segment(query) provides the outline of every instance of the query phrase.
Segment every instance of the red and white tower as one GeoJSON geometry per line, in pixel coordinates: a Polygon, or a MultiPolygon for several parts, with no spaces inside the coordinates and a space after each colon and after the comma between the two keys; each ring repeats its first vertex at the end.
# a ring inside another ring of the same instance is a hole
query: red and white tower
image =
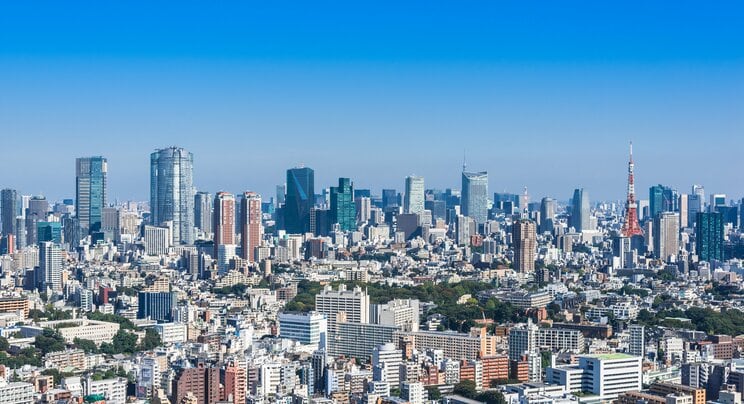
{"type": "Polygon", "coordinates": [[[628,167],[628,179],[627,198],[624,222],[621,232],[626,237],[630,237],[638,235],[643,235],[643,231],[638,222],[637,209],[637,205],[635,197],[634,180],[634,165],[632,151],[632,141],[630,144],[630,157],[628,167]]]}

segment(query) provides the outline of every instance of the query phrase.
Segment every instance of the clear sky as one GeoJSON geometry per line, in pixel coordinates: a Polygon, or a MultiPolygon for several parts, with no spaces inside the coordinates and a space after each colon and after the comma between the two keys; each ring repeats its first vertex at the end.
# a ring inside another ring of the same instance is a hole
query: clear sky
{"type": "Polygon", "coordinates": [[[316,170],[316,189],[334,184],[338,176],[350,176],[359,188],[403,187],[403,177],[412,174],[425,176],[427,187],[459,187],[463,152],[471,169],[489,171],[490,191],[520,192],[527,185],[534,198],[548,194],[565,200],[576,186],[585,186],[593,200],[624,198],[628,140],[635,142],[639,196],[646,199],[648,185],[661,182],[687,191],[694,182],[736,198],[744,196],[741,156],[744,151],[744,4],[740,1],[588,1],[584,2],[420,1],[319,1],[203,2],[178,1],[4,2],[0,7],[0,185],[56,199],[74,196],[74,157],[103,154],[109,161],[110,199],[147,199],[149,190],[149,153],[156,148],[179,144],[195,154],[195,183],[200,190],[237,192],[250,189],[272,196],[275,185],[284,181],[286,168],[302,163],[316,170]]]}

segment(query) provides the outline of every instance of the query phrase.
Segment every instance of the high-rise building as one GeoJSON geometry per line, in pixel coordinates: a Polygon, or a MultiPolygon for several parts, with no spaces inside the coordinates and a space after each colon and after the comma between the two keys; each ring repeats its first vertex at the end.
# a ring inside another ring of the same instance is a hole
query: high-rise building
{"type": "Polygon", "coordinates": [[[358,286],[351,290],[347,290],[345,285],[341,284],[335,292],[329,284],[319,293],[315,296],[316,309],[319,313],[324,314],[328,320],[328,327],[331,331],[336,323],[337,316],[343,316],[347,322],[364,323],[368,323],[369,305],[369,295],[358,286]]]}
{"type": "Polygon", "coordinates": [[[194,200],[193,173],[193,155],[184,149],[176,147],[170,147],[154,151],[150,157],[150,204],[152,225],[162,226],[167,222],[172,222],[173,234],[173,244],[193,244],[194,238],[194,200]]]}
{"type": "Polygon", "coordinates": [[[194,207],[195,211],[194,216],[196,228],[208,238],[213,230],[212,222],[213,214],[213,201],[210,192],[199,191],[195,195],[194,207]]]}
{"type": "Polygon", "coordinates": [[[463,215],[470,217],[479,225],[484,224],[488,218],[488,176],[487,172],[468,172],[462,171],[462,178],[461,205],[463,215]]]}
{"type": "Polygon", "coordinates": [[[12,189],[3,189],[0,193],[0,236],[14,235],[16,232],[15,228],[16,222],[16,218],[20,212],[18,205],[18,195],[16,190],[12,189]]]}
{"type": "Polygon", "coordinates": [[[425,208],[425,196],[424,177],[410,176],[406,177],[405,184],[404,207],[404,213],[421,213],[425,208]]]}
{"type": "Polygon", "coordinates": [[[572,208],[570,218],[570,225],[578,232],[589,230],[591,230],[590,205],[588,193],[583,188],[579,188],[574,191],[572,202],[572,208]]]}
{"type": "Polygon", "coordinates": [[[314,205],[314,171],[306,167],[300,167],[287,170],[287,191],[283,210],[284,214],[284,227],[288,233],[307,233],[310,229],[310,219],[311,209],[314,205]]]}
{"type": "Polygon", "coordinates": [[[49,204],[47,200],[44,196],[33,196],[28,199],[28,205],[25,216],[26,238],[26,245],[33,245],[38,243],[38,237],[37,233],[38,227],[38,222],[47,220],[47,214],[49,211],[49,204]]]}
{"type": "Polygon", "coordinates": [[[50,289],[55,292],[62,292],[63,288],[62,281],[62,251],[58,244],[51,242],[44,242],[39,244],[39,269],[38,284],[45,289],[50,289]]]}
{"type": "Polygon", "coordinates": [[[549,197],[545,197],[541,200],[540,211],[540,233],[552,232],[554,227],[554,222],[557,209],[557,203],[555,199],[549,197]]]}
{"type": "Polygon", "coordinates": [[[723,218],[721,213],[717,212],[697,212],[695,233],[696,241],[696,252],[700,260],[709,262],[714,261],[722,261],[724,257],[723,250],[724,233],[723,228],[723,218]]]}
{"type": "Polygon", "coordinates": [[[246,368],[238,363],[234,360],[230,360],[226,365],[224,372],[224,394],[223,401],[229,401],[233,403],[246,403],[247,379],[247,372],[246,368]]]}
{"type": "Polygon", "coordinates": [[[193,402],[203,404],[216,404],[220,399],[220,369],[218,368],[209,366],[204,363],[199,363],[194,367],[185,367],[178,370],[175,377],[172,382],[172,390],[171,403],[182,403],[193,402]],[[194,401],[188,401],[192,396],[194,401]]]}
{"type": "Polygon", "coordinates": [[[371,220],[372,210],[372,199],[369,197],[356,197],[355,200],[357,219],[360,223],[365,223],[371,220]]]}
{"type": "Polygon", "coordinates": [[[255,248],[260,246],[263,235],[261,203],[261,195],[251,191],[242,193],[241,200],[240,218],[241,238],[242,259],[243,258],[251,262],[256,262],[255,248]]]}
{"type": "Polygon", "coordinates": [[[665,260],[670,256],[676,255],[679,251],[679,214],[672,212],[661,212],[655,216],[654,221],[653,231],[654,255],[658,258],[665,260]]]}
{"type": "Polygon", "coordinates": [[[688,227],[690,222],[689,221],[689,194],[681,194],[679,197],[679,210],[680,228],[683,229],[688,227]]]}
{"type": "Polygon", "coordinates": [[[542,369],[540,360],[534,361],[534,357],[539,357],[538,344],[537,345],[539,328],[529,320],[526,324],[516,327],[512,327],[509,331],[509,361],[520,362],[524,356],[528,358],[529,376],[529,381],[539,381],[542,369]]]}
{"type": "Polygon", "coordinates": [[[726,206],[726,194],[711,194],[710,196],[709,211],[714,212],[712,211],[716,211],[718,207],[726,206]]]}
{"type": "Polygon", "coordinates": [[[659,184],[649,188],[649,207],[650,217],[653,218],[662,212],[679,212],[679,205],[678,207],[679,200],[678,191],[669,187],[659,184]]]}
{"type": "Polygon", "coordinates": [[[107,203],[107,162],[106,158],[99,156],[93,157],[76,158],[76,190],[75,211],[82,234],[100,231],[102,220],[102,212],[107,203]]]}
{"type": "Polygon", "coordinates": [[[149,318],[153,320],[164,322],[169,322],[173,321],[173,311],[177,306],[177,298],[175,292],[138,292],[138,309],[137,318],[143,319],[145,318],[149,318]]]}
{"type": "Polygon", "coordinates": [[[331,220],[333,224],[338,224],[341,231],[352,231],[356,230],[356,209],[353,197],[353,184],[349,178],[339,178],[338,187],[331,187],[330,192],[330,210],[331,220]]]}
{"type": "Polygon", "coordinates": [[[629,325],[629,349],[628,351],[631,355],[645,357],[645,329],[643,325],[629,325]]]}
{"type": "Polygon", "coordinates": [[[372,356],[373,376],[373,380],[387,382],[391,387],[395,388],[399,387],[400,381],[400,368],[403,361],[402,351],[393,343],[385,343],[374,348],[372,356]]]}
{"type": "Polygon", "coordinates": [[[382,207],[384,211],[388,211],[398,209],[399,205],[398,195],[395,189],[382,189],[382,207]]]}
{"type": "Polygon", "coordinates": [[[235,228],[235,195],[225,192],[219,192],[215,195],[214,206],[213,230],[214,236],[214,256],[216,257],[220,245],[236,245],[235,228]]]}
{"type": "Polygon", "coordinates": [[[514,249],[514,254],[513,267],[515,271],[524,273],[529,272],[534,272],[535,267],[536,251],[537,246],[536,237],[536,223],[530,220],[517,220],[512,225],[512,238],[514,249]]]}

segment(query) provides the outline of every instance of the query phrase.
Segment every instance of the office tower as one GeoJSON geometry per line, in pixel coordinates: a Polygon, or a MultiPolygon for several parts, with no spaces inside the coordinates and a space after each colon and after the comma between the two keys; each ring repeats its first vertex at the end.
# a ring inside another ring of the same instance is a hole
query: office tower
{"type": "Polygon", "coordinates": [[[636,356],[645,356],[645,329],[643,325],[629,325],[629,354],[636,356]]]}
{"type": "Polygon", "coordinates": [[[477,225],[474,219],[463,215],[457,215],[455,223],[455,238],[458,245],[470,245],[471,236],[477,233],[477,225]]]}
{"type": "Polygon", "coordinates": [[[404,209],[404,213],[420,213],[425,209],[424,204],[425,200],[424,177],[410,176],[406,177],[405,184],[404,209]]]}
{"type": "Polygon", "coordinates": [[[17,233],[16,232],[15,228],[16,222],[16,218],[19,214],[18,199],[17,191],[13,189],[3,189],[0,193],[0,235],[5,236],[17,233]]]}
{"type": "Polygon", "coordinates": [[[530,272],[534,272],[535,267],[536,251],[537,246],[536,239],[536,223],[530,220],[517,220],[512,225],[512,238],[514,249],[513,269],[518,272],[525,273],[530,272]]]}
{"type": "Polygon", "coordinates": [[[465,172],[463,169],[462,176],[462,187],[461,200],[462,214],[472,218],[479,225],[484,224],[488,219],[488,176],[487,172],[465,172]]]}
{"type": "Polygon", "coordinates": [[[365,223],[371,220],[371,216],[372,206],[372,201],[370,197],[359,197],[355,198],[355,202],[357,215],[357,220],[361,223],[365,223]]]}
{"type": "Polygon", "coordinates": [[[83,234],[87,234],[91,232],[96,232],[100,230],[102,219],[102,211],[107,203],[107,162],[106,158],[100,156],[76,158],[76,189],[75,212],[77,217],[83,234]]]}
{"type": "Polygon", "coordinates": [[[351,231],[356,230],[356,215],[355,206],[353,198],[353,184],[349,178],[339,178],[338,187],[331,187],[330,192],[330,208],[331,220],[333,224],[338,224],[341,231],[351,231]]]}
{"type": "Polygon", "coordinates": [[[47,199],[43,196],[33,196],[28,199],[28,206],[25,211],[26,245],[33,245],[38,243],[37,228],[38,221],[46,221],[47,214],[49,210],[49,205],[47,199]]]}
{"type": "Polygon", "coordinates": [[[669,187],[659,184],[649,188],[649,207],[650,217],[653,218],[661,212],[679,212],[679,205],[678,207],[679,200],[678,191],[669,187]]]}
{"type": "Polygon", "coordinates": [[[220,245],[236,245],[235,228],[235,198],[233,194],[225,192],[219,192],[215,195],[214,204],[214,216],[213,220],[214,236],[214,256],[216,257],[220,245]]]}
{"type": "Polygon", "coordinates": [[[369,303],[369,295],[358,286],[352,290],[348,290],[344,284],[340,284],[336,292],[329,284],[315,297],[316,311],[325,315],[328,321],[328,326],[329,332],[333,332],[337,320],[337,316],[342,317],[348,322],[359,323],[368,323],[369,303]]]}
{"type": "Polygon", "coordinates": [[[698,194],[692,194],[688,195],[687,200],[687,222],[689,227],[694,227],[696,220],[698,212],[704,212],[704,199],[698,194]]]}
{"type": "Polygon", "coordinates": [[[241,235],[241,242],[242,258],[252,262],[256,262],[255,250],[261,243],[263,231],[261,205],[262,200],[260,194],[253,192],[244,192],[241,197],[240,219],[241,235]]]}
{"type": "Polygon", "coordinates": [[[162,227],[146,225],[144,227],[144,245],[146,254],[152,256],[162,255],[167,253],[172,241],[171,229],[167,227],[162,227]]]}
{"type": "Polygon", "coordinates": [[[284,208],[284,227],[288,233],[304,233],[310,231],[310,217],[311,209],[314,205],[314,171],[306,167],[300,167],[287,170],[287,190],[284,208]]]}
{"type": "Polygon", "coordinates": [[[52,242],[58,244],[62,243],[62,224],[59,222],[43,222],[37,222],[37,237],[39,243],[48,242],[52,242]]]}
{"type": "Polygon", "coordinates": [[[173,310],[177,307],[176,302],[177,297],[175,292],[138,292],[138,309],[137,318],[142,319],[147,318],[161,322],[169,322],[173,321],[173,310]]]}
{"type": "Polygon", "coordinates": [[[387,382],[393,388],[397,388],[400,383],[400,368],[403,361],[402,351],[398,349],[396,345],[392,343],[385,343],[374,348],[372,356],[373,376],[373,380],[387,382]]]}
{"type": "Polygon", "coordinates": [[[398,194],[395,189],[382,189],[382,207],[384,211],[396,210],[399,206],[398,194]]]}
{"type": "Polygon", "coordinates": [[[213,201],[210,193],[208,192],[200,191],[195,194],[194,209],[195,207],[194,219],[196,228],[208,238],[210,233],[211,234],[213,230],[212,222],[213,214],[213,201]]]}
{"type": "Polygon", "coordinates": [[[709,211],[712,212],[716,211],[718,207],[726,206],[726,194],[711,194],[710,196],[709,211]]]}
{"type": "Polygon", "coordinates": [[[42,289],[50,289],[55,292],[62,292],[63,288],[62,281],[62,269],[63,261],[61,248],[56,244],[52,242],[44,242],[39,244],[39,273],[37,285],[42,289]]]}
{"type": "Polygon", "coordinates": [[[172,383],[172,390],[171,403],[186,403],[215,404],[220,401],[220,369],[215,367],[211,367],[200,361],[196,367],[186,367],[178,369],[172,383]]]}
{"type": "Polygon", "coordinates": [[[278,207],[284,205],[286,196],[287,188],[285,184],[281,184],[283,185],[277,185],[276,188],[276,207],[278,207]]]}
{"type": "Polygon", "coordinates": [[[697,212],[695,232],[696,240],[696,252],[700,260],[708,262],[717,261],[722,261],[724,257],[723,250],[724,233],[723,230],[723,218],[721,213],[717,212],[697,212]]]}
{"type": "Polygon", "coordinates": [[[554,227],[554,223],[557,207],[557,203],[555,199],[546,197],[541,200],[540,211],[540,233],[550,232],[552,233],[554,227]]]}
{"type": "Polygon", "coordinates": [[[630,238],[630,237],[644,235],[638,221],[637,206],[635,198],[634,175],[634,164],[632,150],[632,141],[630,144],[630,150],[628,168],[627,201],[626,199],[625,216],[623,226],[621,231],[624,236],[630,238]]]}
{"type": "Polygon", "coordinates": [[[574,191],[572,202],[572,208],[570,218],[571,227],[574,227],[575,231],[580,232],[590,230],[590,204],[588,194],[582,187],[574,191]]]}
{"type": "Polygon", "coordinates": [[[172,244],[193,244],[194,238],[194,208],[193,167],[193,155],[184,149],[176,147],[161,149],[151,154],[150,197],[151,223],[156,226],[161,226],[168,222],[172,222],[173,234],[172,244]]]}
{"type": "Polygon", "coordinates": [[[679,197],[679,210],[680,228],[683,229],[689,227],[689,194],[681,194],[679,197]]]}
{"type": "Polygon", "coordinates": [[[703,186],[701,185],[697,185],[697,184],[692,186],[692,194],[698,196],[704,205],[705,197],[705,190],[703,186]]]}
{"type": "Polygon", "coordinates": [[[653,235],[654,255],[658,258],[666,260],[671,256],[675,256],[679,251],[679,214],[672,212],[661,212],[654,218],[653,235]]]}
{"type": "Polygon", "coordinates": [[[326,316],[320,313],[314,312],[308,313],[280,313],[278,317],[280,337],[295,340],[303,344],[309,344],[317,346],[319,350],[327,348],[327,340],[328,328],[326,316]]]}

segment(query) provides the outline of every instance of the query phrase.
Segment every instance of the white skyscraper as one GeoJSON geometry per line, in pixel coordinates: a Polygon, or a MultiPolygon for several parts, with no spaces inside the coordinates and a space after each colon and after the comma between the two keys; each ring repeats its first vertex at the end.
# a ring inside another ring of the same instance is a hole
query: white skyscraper
{"type": "Polygon", "coordinates": [[[38,278],[41,282],[44,288],[48,288],[56,292],[62,292],[63,287],[62,282],[62,251],[60,247],[54,243],[50,242],[44,242],[39,244],[39,269],[40,273],[38,278]]]}
{"type": "Polygon", "coordinates": [[[404,213],[421,213],[425,208],[425,196],[424,177],[410,176],[406,178],[405,185],[404,208],[404,213]]]}

